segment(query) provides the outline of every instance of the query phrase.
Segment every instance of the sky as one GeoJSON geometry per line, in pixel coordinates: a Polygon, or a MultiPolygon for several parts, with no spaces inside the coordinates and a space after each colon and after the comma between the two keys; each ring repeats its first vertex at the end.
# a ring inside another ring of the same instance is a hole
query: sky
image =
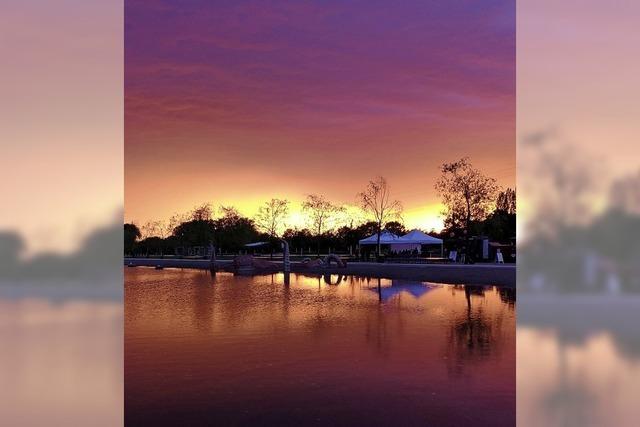
{"type": "Polygon", "coordinates": [[[549,134],[549,143],[555,146],[564,145],[570,153],[575,151],[574,159],[584,160],[596,180],[591,186],[591,213],[596,214],[607,208],[610,184],[616,180],[637,173],[639,167],[637,136],[640,130],[640,123],[637,119],[637,106],[640,93],[637,76],[640,71],[640,62],[634,53],[640,41],[640,34],[637,30],[637,19],[640,14],[640,3],[630,0],[620,0],[613,9],[608,2],[594,0],[559,2],[552,0],[527,1],[518,2],[517,37],[517,129],[518,153],[517,160],[518,179],[518,242],[524,241],[530,236],[529,231],[539,218],[544,218],[543,202],[553,190],[542,185],[536,171],[529,167],[535,160],[536,150],[521,143],[534,134],[549,134]]]}
{"type": "Polygon", "coordinates": [[[441,164],[468,155],[474,165],[506,187],[515,186],[515,2],[502,0],[478,1],[351,2],[313,1],[272,2],[132,1],[125,2],[125,220],[141,224],[152,219],[161,220],[205,202],[235,206],[251,217],[262,203],[274,196],[292,201],[291,225],[304,226],[299,203],[310,193],[321,194],[337,204],[357,205],[356,195],[376,175],[387,178],[393,196],[404,204],[403,220],[408,227],[442,228],[440,200],[433,187],[441,164]]]}
{"type": "MultiPolygon", "coordinates": [[[[300,200],[309,191],[324,191],[326,195],[349,203],[374,172],[383,173],[412,217],[424,218],[423,211],[438,201],[432,189],[437,164],[463,153],[506,186],[512,184],[514,147],[508,126],[487,118],[489,112],[510,122],[515,113],[506,100],[513,80],[509,61],[513,61],[514,4],[482,2],[482,8],[457,2],[418,3],[384,11],[371,2],[356,4],[325,3],[354,25],[329,25],[321,14],[296,13],[301,19],[278,23],[272,33],[255,23],[265,14],[233,14],[221,5],[213,6],[220,14],[160,3],[126,1],[127,36],[126,219],[143,222],[152,217],[160,219],[204,201],[242,204],[248,210],[272,192],[300,200]],[[166,99],[175,110],[179,100],[195,100],[204,96],[212,107],[233,99],[253,106],[252,117],[256,122],[270,113],[270,126],[231,126],[239,111],[226,108],[227,118],[171,113],[157,101],[166,99]],[[274,83],[263,68],[260,80],[239,73],[250,58],[280,73],[299,98],[258,109],[257,99],[272,100],[265,82],[274,83]],[[490,93],[487,105],[458,102],[456,115],[430,101],[443,93],[470,93],[490,93]],[[338,80],[343,111],[328,120],[329,108],[302,108],[304,103],[321,102],[329,84],[338,80]],[[254,161],[264,148],[239,145],[252,140],[275,145],[294,141],[293,147],[266,160],[295,156],[297,162],[254,161]],[[223,40],[215,46],[201,41],[198,49],[187,50],[190,27],[223,40]],[[264,44],[275,37],[289,49],[253,55],[246,40],[264,44]],[[358,71],[358,78],[328,73],[330,55],[343,60],[333,65],[358,71]],[[343,144],[340,148],[319,149],[315,144],[301,148],[316,130],[322,144],[343,144]],[[201,134],[194,148],[179,149],[190,130],[201,134]],[[223,60],[234,39],[247,52],[223,60]],[[503,130],[499,140],[482,131],[481,123],[503,130]],[[243,78],[254,84],[248,100],[239,88],[243,78]],[[388,111],[376,115],[361,106],[374,102],[388,111]],[[368,146],[354,156],[349,147],[359,141],[368,146]],[[310,119],[324,120],[324,128],[305,126],[310,119]],[[244,138],[215,138],[216,133],[241,134],[244,138]],[[297,29],[294,40],[284,40],[283,32],[297,29]],[[200,82],[199,91],[186,91],[188,82],[200,82]],[[131,102],[134,88],[139,106],[134,116],[131,102]],[[237,175],[225,169],[228,162],[244,172],[237,175]],[[226,71],[225,86],[212,76],[226,71]],[[295,128],[299,133],[286,139],[279,136],[295,128]],[[475,130],[463,116],[477,117],[475,130]],[[450,118],[454,128],[444,126],[442,116],[450,118]],[[463,74],[471,69],[477,71],[470,81],[463,74]],[[231,77],[239,79],[235,89],[228,83],[231,77]],[[239,161],[229,147],[243,154],[239,161]],[[404,157],[402,165],[389,156],[404,157]],[[447,78],[457,84],[437,84],[447,78]],[[332,28],[319,34],[317,26],[332,28]],[[350,127],[337,125],[355,120],[350,127]],[[400,115],[401,108],[414,114],[400,115]],[[495,159],[507,159],[497,167],[495,159]],[[232,162],[215,161],[223,156],[232,162]],[[172,72],[169,64],[182,69],[172,72]]],[[[67,252],[77,247],[82,236],[118,215],[123,206],[123,3],[94,0],[9,0],[0,16],[0,53],[4,59],[0,92],[11,101],[0,105],[0,137],[2,148],[0,230],[14,230],[24,236],[30,253],[45,251],[67,252]]],[[[640,35],[636,29],[640,3],[620,0],[614,8],[600,0],[575,1],[531,0],[518,2],[517,39],[517,139],[552,128],[597,160],[599,179],[606,181],[637,171],[637,112],[639,62],[635,54],[640,35]]],[[[522,184],[537,180],[518,167],[518,203],[519,227],[528,199],[522,184]]],[[[519,167],[531,160],[519,149],[519,167]]]]}
{"type": "Polygon", "coordinates": [[[6,101],[0,104],[0,196],[0,231],[18,232],[24,239],[26,255],[45,251],[70,252],[77,248],[82,238],[100,226],[121,221],[123,205],[123,22],[121,3],[96,0],[11,0],[3,3],[0,19],[0,55],[3,59],[0,93],[6,101]]]}

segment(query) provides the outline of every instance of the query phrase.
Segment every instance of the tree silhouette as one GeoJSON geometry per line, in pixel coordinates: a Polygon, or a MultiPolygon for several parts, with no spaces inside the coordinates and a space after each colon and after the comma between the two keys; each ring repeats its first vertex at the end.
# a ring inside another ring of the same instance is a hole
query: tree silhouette
{"type": "Polygon", "coordinates": [[[136,241],[142,237],[141,232],[139,228],[135,224],[131,223],[125,223],[124,226],[124,248],[126,253],[132,254],[136,241]]]}
{"type": "Polygon", "coordinates": [[[508,187],[505,191],[501,191],[498,195],[496,202],[496,210],[504,212],[508,214],[516,214],[516,191],[508,187]]]}
{"type": "MultiPolygon", "coordinates": [[[[255,222],[259,229],[260,229],[267,233],[272,240],[275,240],[279,237],[279,231],[284,225],[284,221],[288,213],[289,200],[273,198],[258,209],[258,212],[255,218],[255,222]]],[[[272,241],[271,254],[271,258],[273,258],[273,241],[272,241]]]]}
{"type": "Polygon", "coordinates": [[[320,237],[326,229],[329,222],[335,214],[341,211],[341,207],[333,204],[320,195],[310,194],[302,206],[304,211],[309,215],[311,222],[317,241],[317,255],[320,256],[320,237]]]}
{"type": "Polygon", "coordinates": [[[472,222],[484,220],[495,202],[495,196],[498,189],[495,179],[486,176],[472,166],[467,157],[454,162],[442,164],[441,169],[442,175],[435,184],[435,188],[438,192],[446,209],[444,213],[446,216],[445,223],[449,229],[462,228],[468,236],[472,222]]]}
{"type": "Polygon", "coordinates": [[[402,206],[399,201],[391,199],[389,187],[385,178],[380,175],[369,182],[365,190],[358,194],[362,209],[373,216],[376,223],[377,239],[376,254],[380,256],[380,236],[383,224],[391,220],[399,217],[402,211],[402,206]]]}

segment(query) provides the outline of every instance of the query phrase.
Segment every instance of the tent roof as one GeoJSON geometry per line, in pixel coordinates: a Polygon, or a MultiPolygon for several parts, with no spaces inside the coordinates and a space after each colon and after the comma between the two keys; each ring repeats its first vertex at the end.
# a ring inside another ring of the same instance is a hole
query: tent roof
{"type": "MultiPolygon", "coordinates": [[[[413,230],[405,235],[400,237],[386,230],[381,232],[380,243],[383,244],[437,244],[443,244],[442,240],[431,236],[419,230],[413,230]]],[[[360,245],[369,245],[377,243],[377,233],[359,241],[360,245]]]]}
{"type": "MultiPolygon", "coordinates": [[[[384,244],[401,243],[401,238],[394,234],[386,230],[385,230],[380,233],[380,244],[384,244]]],[[[377,244],[377,233],[376,233],[366,238],[359,240],[359,244],[364,245],[377,244]]]]}
{"type": "Polygon", "coordinates": [[[428,244],[441,244],[443,243],[442,239],[435,238],[419,230],[415,229],[400,238],[403,243],[428,244]]]}
{"type": "Polygon", "coordinates": [[[253,242],[255,243],[250,243],[243,245],[246,247],[257,247],[267,245],[270,243],[268,242],[253,242]]]}

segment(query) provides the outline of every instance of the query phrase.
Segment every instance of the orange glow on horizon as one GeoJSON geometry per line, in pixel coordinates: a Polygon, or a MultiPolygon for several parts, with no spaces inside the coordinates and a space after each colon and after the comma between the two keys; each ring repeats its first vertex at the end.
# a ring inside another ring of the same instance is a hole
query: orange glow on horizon
{"type": "MultiPolygon", "coordinates": [[[[401,217],[396,220],[400,222],[408,229],[420,229],[428,232],[432,230],[438,232],[443,228],[443,218],[441,214],[444,205],[438,204],[426,205],[404,210],[401,217]]],[[[344,225],[357,226],[372,219],[358,206],[351,204],[342,204],[344,212],[338,214],[329,221],[327,228],[331,230],[344,225]]],[[[302,208],[303,198],[290,198],[279,196],[289,200],[289,212],[280,233],[289,228],[296,229],[310,228],[309,218],[302,208]]],[[[222,202],[215,204],[210,201],[214,218],[220,215],[219,208],[222,206],[235,208],[243,215],[250,218],[254,218],[266,199],[253,200],[239,199],[235,201],[222,202]]],[[[140,226],[149,220],[156,220],[167,221],[170,216],[175,213],[187,213],[198,204],[192,204],[163,216],[151,217],[142,221],[125,214],[126,222],[133,222],[140,226]]],[[[206,200],[200,203],[207,203],[206,200]]]]}

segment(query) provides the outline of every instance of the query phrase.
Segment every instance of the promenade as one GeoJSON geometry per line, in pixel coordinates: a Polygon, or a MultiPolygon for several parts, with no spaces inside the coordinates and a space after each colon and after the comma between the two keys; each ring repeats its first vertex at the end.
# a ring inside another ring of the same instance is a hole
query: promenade
{"type": "MultiPolygon", "coordinates": [[[[291,272],[296,273],[323,274],[338,274],[405,280],[425,281],[454,284],[464,284],[495,285],[509,287],[515,287],[516,281],[516,264],[496,264],[482,263],[470,265],[454,264],[412,264],[361,262],[351,262],[344,268],[331,267],[309,268],[304,266],[299,262],[291,261],[291,272]]],[[[124,258],[124,265],[171,268],[209,269],[210,262],[206,260],[159,258],[124,258]]],[[[232,260],[216,260],[216,270],[231,266],[232,260]]]]}

